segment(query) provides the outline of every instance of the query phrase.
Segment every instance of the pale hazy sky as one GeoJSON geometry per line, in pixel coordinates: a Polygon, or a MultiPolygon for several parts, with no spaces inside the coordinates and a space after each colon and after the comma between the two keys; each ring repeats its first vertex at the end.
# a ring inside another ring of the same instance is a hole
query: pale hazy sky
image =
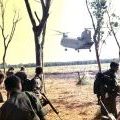
{"type": "MultiPolygon", "coordinates": [[[[52,0],[52,5],[50,11],[50,15],[48,19],[47,34],[45,43],[44,56],[44,60],[45,62],[49,62],[54,61],[52,62],[59,61],[70,61],[87,60],[96,59],[94,49],[94,44],[91,49],[93,51],[89,52],[89,50],[80,50],[80,52],[79,53],[73,49],[68,49],[68,51],[64,51],[64,47],[60,46],[60,41],[62,36],[56,34],[53,30],[58,30],[64,32],[70,32],[69,35],[72,36],[76,37],[80,36],[82,31],[86,28],[88,27],[92,27],[90,18],[87,10],[85,4],[85,0],[52,0]]],[[[31,22],[30,22],[26,8],[24,2],[24,0],[8,0],[8,3],[9,7],[6,12],[6,22],[9,23],[14,9],[18,10],[20,14],[21,20],[18,24],[16,29],[14,38],[9,47],[8,50],[6,62],[10,64],[23,63],[31,63],[35,62],[34,38],[33,35],[31,22]]],[[[101,57],[102,58],[111,58],[118,57],[118,49],[116,44],[113,38],[109,38],[107,44],[103,46],[101,57]],[[110,39],[111,42],[109,42],[110,39]]],[[[40,13],[39,4],[33,0],[30,0],[32,4],[31,3],[31,7],[35,10],[40,13]]],[[[0,64],[2,61],[2,53],[3,49],[2,48],[2,43],[0,39],[0,49],[1,47],[0,54],[0,64]]],[[[120,7],[118,5],[119,0],[114,0],[114,10],[120,7]]],[[[7,24],[6,28],[10,28],[9,24],[7,24]]]]}

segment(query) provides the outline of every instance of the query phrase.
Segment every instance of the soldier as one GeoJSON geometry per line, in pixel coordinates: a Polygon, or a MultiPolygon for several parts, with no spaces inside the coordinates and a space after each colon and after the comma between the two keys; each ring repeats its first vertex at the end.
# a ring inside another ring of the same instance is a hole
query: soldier
{"type": "Polygon", "coordinates": [[[25,72],[25,67],[23,66],[21,66],[20,70],[21,72],[25,72]]]}
{"type": "Polygon", "coordinates": [[[38,94],[42,91],[43,85],[42,77],[43,71],[42,67],[38,66],[39,67],[36,67],[35,71],[35,75],[33,79],[31,81],[32,86],[32,90],[37,94],[40,95],[38,94]]]}
{"type": "Polygon", "coordinates": [[[23,81],[22,82],[27,79],[27,74],[25,72],[19,71],[14,74],[19,77],[21,77],[19,78],[23,81]]]}
{"type": "Polygon", "coordinates": [[[29,87],[30,89],[29,84],[27,81],[28,81],[26,71],[25,73],[25,68],[23,66],[19,69],[21,70],[15,73],[15,75],[19,77],[21,79],[22,85],[22,91],[29,91],[29,87]]]}
{"type": "MultiPolygon", "coordinates": [[[[103,83],[104,81],[104,86],[101,86],[101,99],[103,103],[107,109],[109,113],[112,113],[115,117],[116,118],[117,118],[117,114],[116,103],[116,98],[118,90],[118,86],[116,80],[116,75],[115,75],[118,70],[119,66],[119,64],[115,62],[111,62],[110,65],[110,69],[108,70],[103,73],[104,77],[103,83]]],[[[101,104],[101,113],[104,117],[104,115],[106,116],[107,114],[105,110],[101,104]]]]}
{"type": "MultiPolygon", "coordinates": [[[[6,73],[6,77],[8,77],[14,74],[14,67],[9,67],[7,72],[6,73]]],[[[9,94],[7,92],[7,100],[9,98],[9,94]]]]}
{"type": "Polygon", "coordinates": [[[4,83],[5,83],[5,88],[10,95],[10,98],[4,103],[0,109],[0,120],[45,120],[41,104],[39,100],[34,93],[30,92],[21,92],[22,90],[21,79],[18,77],[14,75],[9,76],[11,77],[7,77],[4,83]]]}
{"type": "Polygon", "coordinates": [[[42,77],[43,71],[42,67],[38,66],[37,66],[35,70],[35,76],[32,78],[31,83],[31,91],[32,91],[37,95],[41,102],[42,106],[46,106],[48,103],[48,102],[45,97],[40,93],[44,92],[42,91],[43,87],[43,82],[42,77]]]}
{"type": "Polygon", "coordinates": [[[1,71],[0,74],[0,103],[5,101],[3,99],[2,90],[1,92],[3,85],[2,84],[5,76],[4,75],[1,71]]]}
{"type": "Polygon", "coordinates": [[[6,73],[6,77],[10,77],[9,76],[14,74],[14,68],[12,67],[10,67],[6,73]]]}

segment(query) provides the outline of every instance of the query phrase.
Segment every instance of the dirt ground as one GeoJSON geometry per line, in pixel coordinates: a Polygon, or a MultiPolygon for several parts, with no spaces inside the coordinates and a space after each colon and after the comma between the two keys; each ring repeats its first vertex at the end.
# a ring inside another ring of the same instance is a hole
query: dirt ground
{"type": "MultiPolygon", "coordinates": [[[[99,110],[99,105],[98,107],[96,97],[93,93],[93,86],[92,84],[84,85],[76,85],[76,84],[78,80],[77,76],[78,77],[76,73],[66,73],[62,74],[53,74],[49,75],[49,79],[48,80],[48,75],[46,75],[46,79],[45,84],[46,92],[48,97],[51,101],[55,107],[59,112],[59,114],[62,119],[63,120],[93,120],[96,115],[96,114],[99,110]]],[[[50,112],[47,115],[47,120],[59,120],[59,118],[50,108],[50,112]]],[[[94,119],[97,120],[97,118],[94,119]]]]}

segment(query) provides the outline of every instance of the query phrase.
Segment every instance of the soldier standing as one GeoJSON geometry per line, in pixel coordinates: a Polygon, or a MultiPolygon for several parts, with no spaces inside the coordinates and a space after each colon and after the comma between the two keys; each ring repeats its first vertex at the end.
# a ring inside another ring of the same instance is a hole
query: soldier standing
{"type": "MultiPolygon", "coordinates": [[[[111,62],[110,65],[110,69],[108,70],[103,73],[104,77],[104,86],[101,86],[101,99],[103,103],[107,109],[109,113],[112,113],[115,117],[116,118],[117,118],[117,114],[116,103],[116,98],[118,90],[118,86],[116,80],[116,75],[115,75],[118,70],[119,66],[120,65],[116,62],[111,62]]],[[[101,104],[101,113],[104,117],[104,115],[107,116],[107,114],[105,110],[101,104]]]]}
{"type": "Polygon", "coordinates": [[[21,66],[20,70],[21,72],[25,72],[25,67],[23,66],[21,66]]]}
{"type": "Polygon", "coordinates": [[[6,73],[6,77],[8,77],[14,74],[14,67],[9,67],[7,72],[6,73]]]}

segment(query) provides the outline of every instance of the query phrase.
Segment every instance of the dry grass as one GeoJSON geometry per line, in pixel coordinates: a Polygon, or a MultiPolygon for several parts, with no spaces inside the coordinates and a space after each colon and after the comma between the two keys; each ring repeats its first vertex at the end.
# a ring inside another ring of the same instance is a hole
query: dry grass
{"type": "MultiPolygon", "coordinates": [[[[47,83],[46,88],[47,94],[49,98],[55,107],[60,113],[61,118],[64,120],[92,120],[95,116],[96,113],[98,109],[98,106],[96,104],[96,97],[93,95],[92,90],[92,86],[88,85],[82,86],[76,86],[76,81],[74,80],[56,80],[55,79],[47,81],[48,85],[47,83]]],[[[55,114],[50,110],[51,111],[47,116],[47,120],[57,120],[55,119],[59,120],[55,114]]]]}
{"type": "MultiPolygon", "coordinates": [[[[48,97],[51,101],[55,107],[59,112],[60,117],[64,120],[93,120],[95,117],[99,109],[99,107],[97,104],[96,97],[93,93],[93,87],[92,82],[93,84],[94,75],[97,69],[95,65],[92,67],[93,66],[88,66],[84,65],[82,66],[72,66],[58,67],[54,67],[54,69],[50,67],[48,68],[46,68],[46,73],[51,73],[45,75],[45,84],[46,92],[48,97]],[[78,81],[78,77],[76,73],[78,70],[82,75],[82,72],[86,72],[87,75],[86,80],[87,81],[92,84],[82,85],[76,85],[77,81],[78,81]],[[53,73],[55,72],[56,74],[53,73]],[[88,68],[90,69],[87,69],[88,68]],[[60,74],[61,73],[63,74],[60,74]]],[[[49,108],[49,112],[46,117],[47,119],[48,120],[59,120],[59,117],[49,108]]],[[[94,119],[97,120],[97,119],[98,118],[94,119]]]]}

